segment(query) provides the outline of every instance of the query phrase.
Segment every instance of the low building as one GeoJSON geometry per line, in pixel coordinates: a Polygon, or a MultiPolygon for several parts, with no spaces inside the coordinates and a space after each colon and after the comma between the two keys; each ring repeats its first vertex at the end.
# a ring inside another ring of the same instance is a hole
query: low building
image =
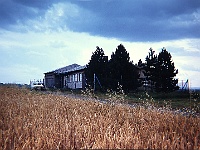
{"type": "Polygon", "coordinates": [[[44,81],[46,89],[47,88],[62,88],[77,89],[81,89],[85,88],[86,82],[84,71],[86,67],[87,66],[81,66],[77,64],[71,64],[73,65],[66,66],[49,72],[45,73],[44,81]]]}

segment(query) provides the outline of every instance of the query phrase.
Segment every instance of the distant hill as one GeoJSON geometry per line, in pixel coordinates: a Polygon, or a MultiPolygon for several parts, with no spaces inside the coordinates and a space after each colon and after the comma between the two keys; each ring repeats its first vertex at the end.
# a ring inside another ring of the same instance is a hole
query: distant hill
{"type": "Polygon", "coordinates": [[[200,87],[192,87],[189,89],[194,90],[200,90],[200,87]]]}

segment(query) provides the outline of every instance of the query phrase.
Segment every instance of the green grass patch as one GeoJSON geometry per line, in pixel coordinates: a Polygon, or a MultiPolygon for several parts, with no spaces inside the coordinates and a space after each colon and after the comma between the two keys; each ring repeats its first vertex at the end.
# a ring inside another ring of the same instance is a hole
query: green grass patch
{"type": "Polygon", "coordinates": [[[146,101],[147,102],[151,101],[151,103],[153,102],[155,106],[162,107],[169,107],[173,109],[192,109],[199,113],[200,111],[200,99],[199,94],[200,96],[200,91],[191,92],[183,91],[174,91],[176,92],[168,93],[161,93],[145,92],[141,92],[129,93],[126,98],[129,104],[134,103],[142,103],[146,101]]]}

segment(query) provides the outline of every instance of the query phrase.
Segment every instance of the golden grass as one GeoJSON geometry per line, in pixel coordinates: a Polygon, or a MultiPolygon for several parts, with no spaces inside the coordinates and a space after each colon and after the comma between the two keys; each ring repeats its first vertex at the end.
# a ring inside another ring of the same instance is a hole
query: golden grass
{"type": "Polygon", "coordinates": [[[168,111],[165,112],[161,112],[156,109],[151,110],[140,107],[132,108],[127,106],[103,104],[95,101],[69,98],[62,96],[48,94],[48,95],[31,92],[26,89],[21,89],[13,87],[0,87],[0,149],[39,149],[90,149],[88,148],[97,149],[147,149],[200,149],[200,118],[196,117],[187,117],[179,115],[176,115],[168,111]]]}

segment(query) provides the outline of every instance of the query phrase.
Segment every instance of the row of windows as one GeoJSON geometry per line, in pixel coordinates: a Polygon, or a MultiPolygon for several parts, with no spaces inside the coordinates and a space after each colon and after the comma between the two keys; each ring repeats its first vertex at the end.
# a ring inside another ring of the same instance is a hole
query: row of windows
{"type": "Polygon", "coordinates": [[[77,82],[77,81],[81,82],[82,80],[82,73],[75,73],[77,74],[69,75],[67,77],[67,82],[77,82]]]}

